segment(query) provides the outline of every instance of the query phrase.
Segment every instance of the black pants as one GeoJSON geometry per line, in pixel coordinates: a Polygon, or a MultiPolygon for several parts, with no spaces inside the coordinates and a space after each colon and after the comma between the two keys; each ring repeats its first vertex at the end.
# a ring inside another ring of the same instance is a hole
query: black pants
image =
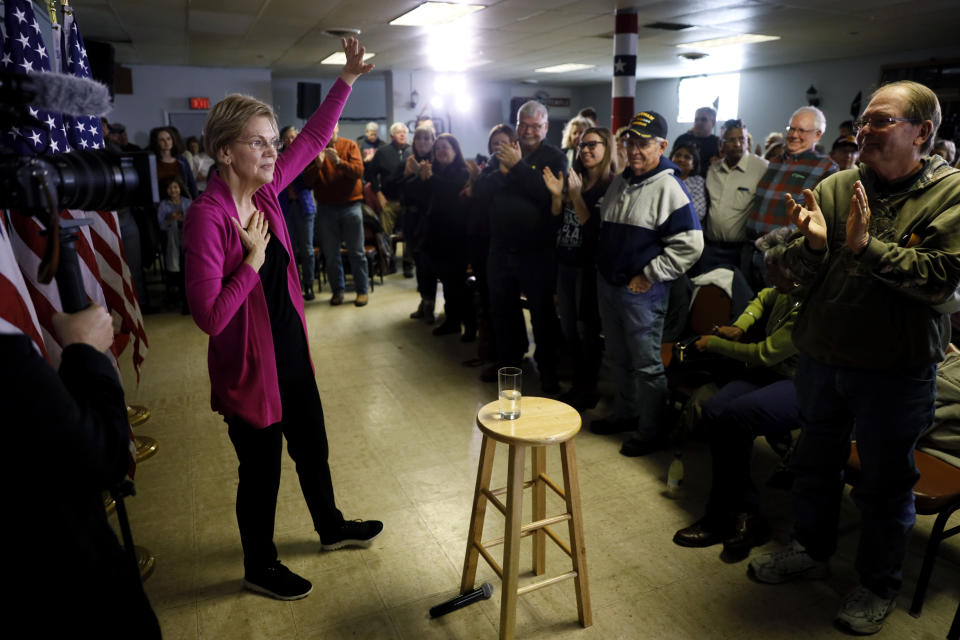
{"type": "Polygon", "coordinates": [[[560,329],[553,298],[556,280],[555,252],[551,249],[520,253],[491,251],[487,268],[489,283],[489,296],[496,342],[497,362],[501,365],[519,366],[525,353],[526,329],[523,319],[520,297],[521,291],[526,297],[529,307],[534,338],[536,344],[534,357],[541,372],[556,373],[556,350],[559,343],[560,329]]]}
{"type": "Polygon", "coordinates": [[[288,452],[295,463],[302,491],[316,529],[321,536],[342,524],[343,516],[336,506],[328,460],[328,448],[321,402],[314,378],[309,374],[293,380],[280,379],[280,391],[283,410],[283,420],[260,430],[238,417],[228,418],[229,434],[239,460],[239,484],[237,494],[236,510],[244,556],[244,568],[255,570],[277,561],[278,555],[273,539],[276,506],[281,472],[282,437],[286,437],[288,452]]]}
{"type": "Polygon", "coordinates": [[[458,258],[447,256],[424,254],[424,261],[428,266],[428,272],[439,278],[443,286],[444,301],[445,324],[464,325],[468,331],[476,331],[476,316],[471,294],[466,284],[467,256],[465,247],[462,256],[458,258]]]}

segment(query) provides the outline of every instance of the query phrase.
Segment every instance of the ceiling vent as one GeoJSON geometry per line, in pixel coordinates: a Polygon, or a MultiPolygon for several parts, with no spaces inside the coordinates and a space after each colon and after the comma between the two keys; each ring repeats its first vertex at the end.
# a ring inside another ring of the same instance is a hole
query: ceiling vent
{"type": "Polygon", "coordinates": [[[699,60],[708,56],[709,54],[698,52],[687,52],[678,54],[677,53],[677,57],[692,61],[699,60]]]}
{"type": "Polygon", "coordinates": [[[680,31],[692,28],[694,25],[681,23],[661,22],[656,22],[648,24],[642,26],[645,28],[656,29],[670,31],[680,31]]]}
{"type": "Polygon", "coordinates": [[[323,31],[324,34],[336,38],[345,38],[356,37],[361,34],[361,30],[353,28],[331,28],[323,31]]]}

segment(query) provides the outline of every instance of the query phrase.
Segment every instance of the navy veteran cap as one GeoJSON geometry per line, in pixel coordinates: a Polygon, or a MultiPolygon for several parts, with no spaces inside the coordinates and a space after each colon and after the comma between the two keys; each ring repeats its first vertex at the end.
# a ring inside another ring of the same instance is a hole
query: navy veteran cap
{"type": "Polygon", "coordinates": [[[667,134],[667,123],[664,117],[653,111],[641,111],[634,116],[628,128],[628,132],[643,138],[649,138],[653,137],[666,138],[667,134]]]}

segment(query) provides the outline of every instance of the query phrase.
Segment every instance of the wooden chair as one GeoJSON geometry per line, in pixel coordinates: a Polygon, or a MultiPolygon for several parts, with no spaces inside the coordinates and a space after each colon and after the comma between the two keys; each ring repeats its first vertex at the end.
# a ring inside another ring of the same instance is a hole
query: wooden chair
{"type": "MultiPolygon", "coordinates": [[[[927,588],[931,577],[940,542],[945,539],[960,533],[960,526],[955,526],[945,530],[945,526],[953,513],[960,509],[960,469],[924,452],[917,450],[914,454],[916,465],[922,475],[913,489],[917,515],[937,515],[925,552],[921,570],[918,577],[909,613],[915,617],[920,615],[927,588]]],[[[855,441],[851,449],[851,454],[847,464],[846,481],[850,484],[855,484],[860,470],[860,461],[855,441]]]]}
{"type": "Polygon", "coordinates": [[[514,420],[500,419],[498,402],[489,403],[478,411],[477,424],[483,434],[473,505],[460,591],[465,594],[474,588],[478,560],[481,555],[502,580],[500,640],[513,639],[518,596],[568,579],[574,579],[579,621],[584,628],[593,624],[589,592],[574,439],[581,426],[580,414],[570,406],[548,398],[522,397],[521,417],[514,420]],[[540,575],[546,571],[545,541],[548,536],[572,559],[572,571],[518,588],[520,538],[533,535],[533,574],[540,575]],[[507,488],[489,489],[497,441],[508,445],[509,470],[507,488]],[[505,537],[484,542],[482,536],[487,501],[506,516],[505,537]],[[565,488],[560,488],[546,474],[546,448],[550,445],[559,445],[565,488]],[[546,516],[546,491],[548,487],[564,499],[566,513],[550,517],[546,516]],[[532,488],[532,523],[521,524],[523,489],[532,488]],[[570,542],[568,547],[549,527],[564,521],[568,523],[570,542]],[[533,478],[524,482],[524,463],[527,449],[531,451],[533,478]],[[504,543],[502,569],[487,549],[504,543]],[[497,496],[507,495],[505,506],[497,496]]]}

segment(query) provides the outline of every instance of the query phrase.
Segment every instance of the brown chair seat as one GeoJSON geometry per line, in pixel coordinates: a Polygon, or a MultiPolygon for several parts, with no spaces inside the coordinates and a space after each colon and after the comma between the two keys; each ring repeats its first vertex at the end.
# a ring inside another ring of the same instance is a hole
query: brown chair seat
{"type": "MultiPolygon", "coordinates": [[[[924,515],[935,515],[947,507],[960,501],[960,468],[954,466],[929,454],[916,450],[914,454],[915,462],[921,474],[920,478],[913,489],[917,513],[924,515]]],[[[851,448],[851,453],[848,463],[848,468],[859,471],[860,463],[855,441],[851,448]]]]}

